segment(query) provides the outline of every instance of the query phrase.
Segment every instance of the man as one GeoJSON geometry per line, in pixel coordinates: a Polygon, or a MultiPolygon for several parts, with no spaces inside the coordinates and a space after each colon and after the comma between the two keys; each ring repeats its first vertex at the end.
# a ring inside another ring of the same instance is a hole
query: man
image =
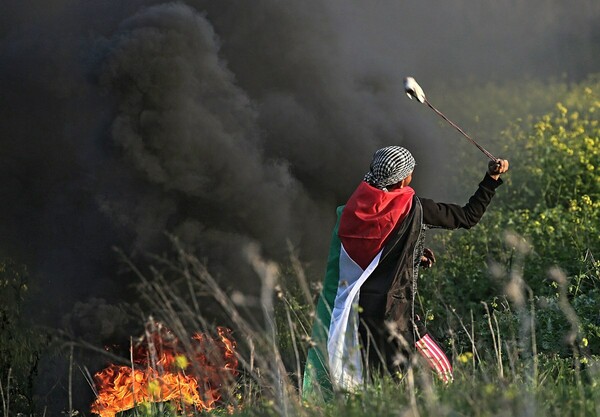
{"type": "Polygon", "coordinates": [[[309,349],[304,379],[304,397],[328,397],[333,388],[350,389],[363,383],[366,370],[393,371],[417,349],[446,383],[452,380],[450,363],[441,349],[419,324],[416,314],[416,284],[419,266],[430,267],[435,260],[432,252],[423,247],[424,231],[431,227],[451,229],[469,228],[478,223],[501,182],[500,175],[508,170],[509,163],[505,160],[492,161],[478,188],[465,206],[437,202],[416,196],[414,190],[410,187],[415,161],[409,151],[399,146],[389,146],[376,151],[367,174],[345,205],[337,209],[338,220],[334,230],[323,289],[317,307],[317,315],[312,334],[313,347],[309,349]]]}

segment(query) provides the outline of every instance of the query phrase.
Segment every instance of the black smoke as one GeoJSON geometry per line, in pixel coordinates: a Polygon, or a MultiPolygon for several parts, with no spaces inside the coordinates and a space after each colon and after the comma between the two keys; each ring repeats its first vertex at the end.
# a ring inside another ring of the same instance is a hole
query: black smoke
{"type": "Polygon", "coordinates": [[[165,230],[183,237],[226,280],[250,281],[239,250],[250,242],[259,242],[266,256],[279,260],[286,258],[286,240],[291,241],[303,258],[321,267],[335,205],[343,203],[366,169],[371,154],[379,146],[398,143],[412,147],[419,162],[421,190],[434,194],[443,188],[426,174],[446,152],[431,121],[421,122],[422,114],[402,95],[401,78],[408,73],[437,80],[473,77],[499,79],[530,73],[550,76],[568,72],[579,78],[596,69],[599,7],[593,2],[581,0],[578,8],[567,2],[500,2],[476,6],[432,1],[425,4],[384,1],[369,6],[346,2],[212,1],[122,1],[86,2],[65,0],[58,2],[4,2],[0,15],[0,168],[3,180],[0,232],[2,254],[27,262],[45,295],[62,301],[43,304],[42,311],[57,318],[84,296],[112,297],[128,287],[117,274],[110,246],[119,246],[130,252],[160,250],[165,230]]]}
{"type": "Polygon", "coordinates": [[[256,279],[246,264],[241,250],[249,243],[259,243],[265,256],[280,261],[286,260],[288,240],[310,266],[313,280],[321,278],[335,206],[342,204],[365,173],[375,148],[397,143],[412,148],[418,161],[417,190],[434,198],[442,194],[445,186],[438,166],[449,152],[431,116],[405,97],[400,83],[406,74],[443,83],[466,79],[503,80],[524,75],[549,77],[568,73],[576,80],[598,69],[600,6],[594,1],[502,1],[487,3],[429,1],[423,2],[379,1],[375,2],[244,0],[193,0],[173,2],[143,0],[88,2],[73,0],[49,1],[2,1],[0,11],[0,255],[28,264],[39,295],[34,313],[40,321],[55,325],[85,309],[81,303],[99,304],[135,300],[129,275],[120,274],[113,245],[133,254],[163,251],[166,231],[179,236],[203,259],[226,286],[244,289],[256,288],[256,279]]]}

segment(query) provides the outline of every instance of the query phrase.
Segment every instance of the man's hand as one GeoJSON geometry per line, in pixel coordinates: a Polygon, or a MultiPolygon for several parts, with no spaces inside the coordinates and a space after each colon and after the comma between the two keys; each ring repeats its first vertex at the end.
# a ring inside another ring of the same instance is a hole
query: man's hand
{"type": "Polygon", "coordinates": [[[436,262],[434,254],[432,250],[428,248],[424,248],[423,254],[422,254],[420,262],[420,266],[424,268],[430,268],[436,262]]]}
{"type": "Polygon", "coordinates": [[[493,179],[498,180],[501,174],[507,172],[509,168],[509,164],[508,160],[499,159],[496,161],[489,161],[488,166],[488,173],[493,179]]]}

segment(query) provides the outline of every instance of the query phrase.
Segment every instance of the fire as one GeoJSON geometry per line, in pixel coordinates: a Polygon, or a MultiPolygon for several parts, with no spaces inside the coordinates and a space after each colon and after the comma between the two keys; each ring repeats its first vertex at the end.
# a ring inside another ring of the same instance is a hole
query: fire
{"type": "Polygon", "coordinates": [[[150,322],[143,337],[132,348],[132,366],[120,366],[112,364],[94,375],[98,392],[96,400],[91,404],[91,412],[104,417],[114,417],[117,413],[134,408],[138,404],[147,403],[172,402],[180,411],[193,410],[212,410],[222,397],[222,392],[232,381],[237,374],[238,362],[235,353],[236,344],[231,337],[231,330],[221,327],[217,328],[218,338],[213,338],[203,333],[197,333],[184,343],[176,338],[173,333],[160,323],[150,322]]]}

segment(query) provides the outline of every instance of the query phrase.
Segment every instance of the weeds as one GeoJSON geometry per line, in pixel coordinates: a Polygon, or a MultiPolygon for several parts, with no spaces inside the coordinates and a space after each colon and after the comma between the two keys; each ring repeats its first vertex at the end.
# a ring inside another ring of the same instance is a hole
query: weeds
{"type": "MultiPolygon", "coordinates": [[[[157,265],[168,266],[165,270],[158,266],[151,268],[152,278],[138,270],[142,284],[139,288],[166,324],[184,335],[190,327],[210,327],[208,319],[195,309],[193,299],[201,306],[210,293],[235,326],[236,336],[243,346],[238,352],[242,373],[233,390],[222,403],[233,405],[233,409],[212,412],[218,415],[226,412],[241,416],[269,415],[276,416],[406,416],[532,416],[593,415],[600,406],[597,357],[582,354],[579,349],[579,323],[568,298],[569,281],[562,271],[553,268],[549,273],[560,287],[558,304],[571,324],[570,331],[565,334],[566,343],[572,348],[570,356],[549,355],[538,352],[536,334],[536,298],[523,279],[523,263],[532,248],[518,236],[508,233],[506,240],[518,248],[512,263],[512,268],[503,278],[506,288],[507,299],[501,302],[506,311],[502,312],[484,302],[482,314],[472,312],[467,323],[454,311],[446,311],[460,322],[470,350],[457,352],[454,356],[455,381],[448,386],[435,379],[429,369],[416,361],[400,379],[374,376],[371,383],[355,393],[338,393],[328,403],[306,403],[301,400],[302,365],[309,345],[305,309],[294,309],[303,293],[295,295],[286,288],[279,268],[261,258],[255,248],[249,248],[248,256],[261,280],[261,320],[257,320],[256,311],[249,315],[242,302],[236,304],[195,257],[183,250],[176,238],[171,238],[177,255],[174,261],[156,257],[157,265]],[[510,333],[501,323],[509,310],[518,326],[510,333]],[[178,286],[165,279],[178,275],[189,283],[185,286],[178,286]],[[175,288],[185,288],[194,293],[178,293],[175,288]],[[488,333],[478,331],[485,326],[488,333]]],[[[135,415],[160,416],[172,414],[145,407],[153,413],[135,415]]],[[[456,339],[451,346],[463,346],[456,339]]]]}
{"type": "MultiPolygon", "coordinates": [[[[169,327],[180,340],[189,340],[191,331],[213,332],[217,315],[231,327],[240,347],[237,353],[241,375],[228,381],[232,387],[223,394],[222,407],[210,414],[248,416],[453,416],[600,416],[600,304],[598,226],[600,203],[599,126],[596,115],[600,105],[596,92],[600,85],[596,77],[564,93],[564,100],[539,119],[520,120],[504,132],[504,152],[515,166],[507,180],[509,197],[502,197],[473,232],[435,237],[435,242],[445,254],[434,270],[421,277],[420,289],[428,325],[452,355],[454,383],[446,385],[435,379],[430,371],[416,362],[397,378],[373,377],[371,383],[355,393],[338,392],[326,403],[308,403],[301,400],[303,366],[310,341],[310,332],[319,286],[312,287],[292,247],[288,265],[276,265],[261,257],[257,248],[249,245],[246,258],[259,276],[260,291],[256,299],[236,291],[225,292],[203,263],[172,237],[173,255],[152,258],[149,267],[142,269],[121,252],[122,260],[138,276],[140,298],[145,303],[139,319],[146,319],[150,312],[169,327]]],[[[0,285],[3,297],[0,309],[3,342],[0,361],[0,396],[4,417],[23,411],[32,414],[30,391],[25,383],[34,373],[42,338],[30,332],[21,332],[21,301],[27,289],[21,275],[12,273],[2,264],[0,285]]],[[[180,413],[168,404],[149,403],[123,414],[139,416],[174,416],[180,413]]],[[[101,353],[112,361],[133,362],[130,358],[111,357],[100,347],[77,342],[76,347],[101,353]]],[[[74,373],[73,344],[68,344],[69,378],[74,373]]],[[[74,405],[69,381],[68,413],[72,413],[74,405]]]]}

